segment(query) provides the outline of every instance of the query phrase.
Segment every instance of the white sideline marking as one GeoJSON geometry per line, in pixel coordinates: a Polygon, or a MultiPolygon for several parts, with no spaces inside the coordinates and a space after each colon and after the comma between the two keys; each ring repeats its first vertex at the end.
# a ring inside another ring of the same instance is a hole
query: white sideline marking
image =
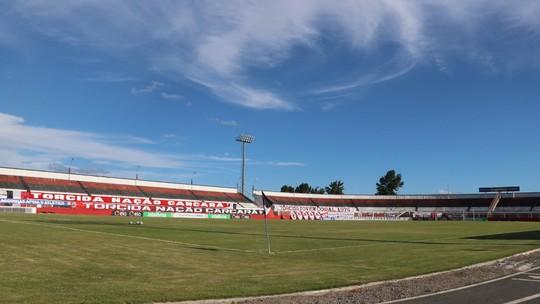
{"type": "MultiPolygon", "coordinates": [[[[540,266],[531,269],[512,274],[497,278],[490,280],[469,285],[452,289],[437,292],[433,293],[427,294],[411,297],[384,302],[379,303],[382,304],[386,304],[403,302],[417,299],[429,297],[437,295],[444,294],[448,293],[462,290],[487,284],[514,277],[520,275],[525,274],[531,271],[534,271],[540,269],[540,266]]],[[[539,297],[540,295],[534,295],[539,297]]],[[[513,302],[508,302],[511,303],[513,302]]],[[[515,302],[518,303],[520,302],[515,302]]],[[[507,304],[509,303],[504,303],[507,304]]]]}
{"type": "Polygon", "coordinates": [[[509,302],[503,303],[506,304],[515,304],[529,301],[540,297],[540,293],[538,293],[533,295],[519,299],[514,300],[509,302]]]}
{"type": "Polygon", "coordinates": [[[33,225],[40,226],[44,226],[64,229],[76,231],[108,235],[133,238],[145,240],[156,241],[174,244],[178,244],[188,246],[194,249],[216,249],[230,251],[250,253],[256,253],[256,251],[249,250],[245,250],[233,248],[222,247],[209,245],[203,245],[178,241],[169,240],[154,238],[132,235],[121,234],[117,233],[105,232],[90,230],[62,226],[62,225],[39,223],[29,222],[0,219],[0,221],[5,222],[9,222],[19,224],[33,225]]]}

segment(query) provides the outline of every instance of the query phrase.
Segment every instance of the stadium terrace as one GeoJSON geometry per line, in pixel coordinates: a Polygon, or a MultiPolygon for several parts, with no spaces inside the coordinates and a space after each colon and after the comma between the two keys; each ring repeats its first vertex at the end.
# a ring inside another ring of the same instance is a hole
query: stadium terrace
{"type": "Polygon", "coordinates": [[[0,211],[9,212],[67,214],[78,214],[112,216],[142,216],[212,218],[226,218],[259,219],[265,218],[288,220],[465,220],[501,220],[540,221],[540,192],[477,193],[473,194],[411,195],[380,196],[374,195],[332,195],[288,193],[265,191],[253,191],[253,200],[241,193],[235,188],[194,185],[84,175],[9,168],[0,168],[0,211]],[[269,206],[266,210],[263,205],[269,206]],[[228,215],[222,217],[216,215],[228,215]]]}

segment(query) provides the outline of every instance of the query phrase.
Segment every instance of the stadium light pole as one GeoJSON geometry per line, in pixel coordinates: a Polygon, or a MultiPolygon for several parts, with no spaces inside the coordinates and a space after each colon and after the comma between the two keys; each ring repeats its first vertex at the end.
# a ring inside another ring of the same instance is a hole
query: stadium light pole
{"type": "Polygon", "coordinates": [[[245,145],[253,143],[255,137],[251,135],[244,134],[240,135],[236,138],[236,141],[241,143],[242,145],[242,163],[241,182],[241,188],[242,194],[245,194],[245,145]]]}
{"type": "Polygon", "coordinates": [[[68,169],[68,180],[70,180],[71,172],[71,170],[72,164],[74,160],[73,156],[70,161],[70,163],[68,169]]]}
{"type": "Polygon", "coordinates": [[[140,167],[140,165],[137,165],[136,170],[135,181],[135,185],[137,185],[137,182],[139,178],[139,174],[138,174],[140,167]]]}
{"type": "Polygon", "coordinates": [[[193,185],[193,181],[195,176],[197,173],[195,170],[192,174],[190,182],[191,185],[193,185]]]}

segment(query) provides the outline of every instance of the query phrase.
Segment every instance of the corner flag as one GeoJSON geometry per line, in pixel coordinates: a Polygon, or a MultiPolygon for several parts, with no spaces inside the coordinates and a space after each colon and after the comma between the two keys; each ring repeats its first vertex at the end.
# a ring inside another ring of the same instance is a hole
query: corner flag
{"type": "Polygon", "coordinates": [[[273,202],[269,199],[268,198],[264,193],[265,192],[261,192],[262,194],[262,198],[263,204],[265,208],[271,208],[273,204],[273,202]]]}

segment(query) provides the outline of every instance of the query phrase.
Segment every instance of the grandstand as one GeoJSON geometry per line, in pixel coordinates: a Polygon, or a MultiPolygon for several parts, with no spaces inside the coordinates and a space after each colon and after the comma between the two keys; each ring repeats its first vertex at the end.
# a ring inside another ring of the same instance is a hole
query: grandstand
{"type": "Polygon", "coordinates": [[[256,217],[262,215],[262,210],[255,205],[250,199],[233,188],[182,184],[131,179],[95,176],[10,168],[0,168],[0,205],[5,210],[27,210],[23,208],[32,208],[38,213],[114,215],[180,217],[195,217],[199,218],[201,214],[218,214],[233,217],[237,215],[243,217],[256,217]]]}
{"type": "MultiPolygon", "coordinates": [[[[251,218],[258,219],[264,217],[261,191],[253,191],[254,201],[233,188],[195,185],[64,173],[8,168],[0,168],[0,206],[3,211],[41,213],[176,217],[188,217],[251,218]]],[[[264,191],[272,205],[266,216],[276,219],[311,220],[455,220],[475,219],[540,221],[540,192],[528,192],[425,195],[404,195],[388,196],[366,195],[330,195],[269,192],[264,191]]]]}
{"type": "MultiPolygon", "coordinates": [[[[488,213],[489,208],[497,194],[488,193],[468,194],[414,195],[397,195],[393,196],[377,195],[334,195],[273,192],[264,191],[265,195],[272,203],[272,217],[284,219],[301,219],[350,220],[366,220],[370,219],[391,220],[430,219],[434,220],[471,219],[510,220],[540,221],[540,192],[508,193],[501,193],[496,207],[492,213],[488,213]]],[[[262,205],[262,191],[254,191],[255,202],[262,205]]]]}

